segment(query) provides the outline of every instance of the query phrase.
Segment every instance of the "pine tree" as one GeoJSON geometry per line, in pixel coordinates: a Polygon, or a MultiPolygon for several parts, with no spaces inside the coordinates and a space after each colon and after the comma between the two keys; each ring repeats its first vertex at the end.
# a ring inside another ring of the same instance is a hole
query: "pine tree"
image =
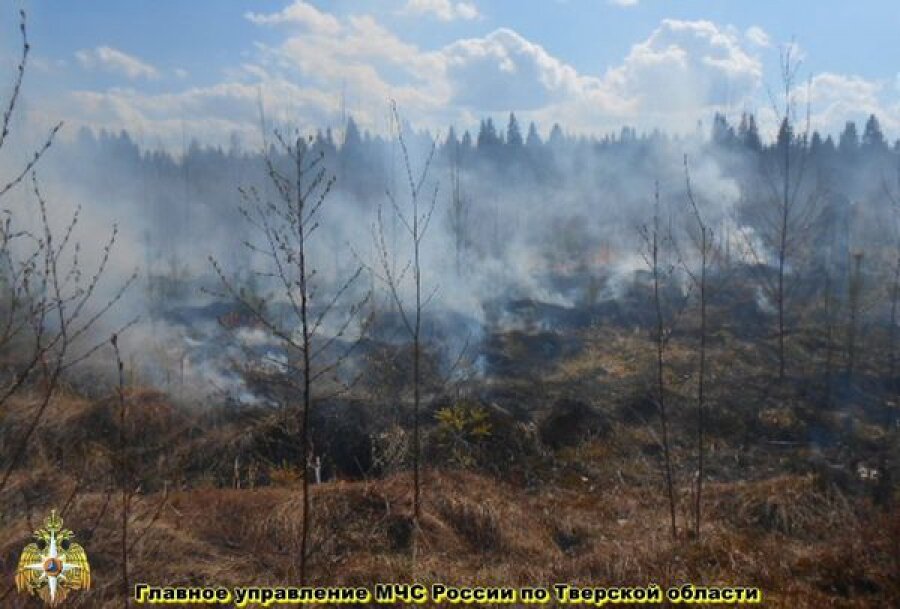
{"type": "Polygon", "coordinates": [[[711,138],[713,143],[719,146],[726,147],[732,144],[735,138],[734,130],[728,123],[725,115],[717,112],[714,117],[711,138]]]}
{"type": "Polygon", "coordinates": [[[762,144],[759,134],[754,115],[751,113],[743,113],[738,132],[738,138],[743,144],[746,147],[752,151],[757,152],[761,150],[762,144]]]}
{"type": "Polygon", "coordinates": [[[887,145],[878,120],[873,113],[868,119],[864,128],[864,132],[862,138],[862,148],[868,152],[880,152],[887,149],[887,145]]]}
{"type": "Polygon", "coordinates": [[[821,136],[818,131],[815,131],[812,136],[810,146],[810,150],[811,154],[816,155],[821,152],[823,145],[824,145],[821,136]]]}
{"type": "Polygon", "coordinates": [[[342,147],[350,149],[352,151],[357,150],[362,141],[362,138],[358,126],[352,116],[348,116],[346,124],[342,147]]]}
{"type": "Polygon", "coordinates": [[[841,154],[847,156],[855,155],[859,148],[859,139],[856,124],[852,121],[848,121],[839,139],[838,149],[841,154]]]}
{"type": "Polygon", "coordinates": [[[454,126],[450,126],[444,144],[444,149],[445,153],[450,153],[455,154],[459,143],[454,126]]]}
{"type": "Polygon", "coordinates": [[[507,129],[506,144],[512,148],[521,148],[523,145],[523,140],[517,119],[513,113],[510,113],[507,129]]]}
{"type": "Polygon", "coordinates": [[[794,144],[794,136],[793,129],[788,118],[784,118],[780,125],[776,141],[776,149],[781,154],[788,154],[788,148],[794,144]]]}
{"type": "Polygon", "coordinates": [[[549,136],[548,143],[551,147],[558,150],[564,145],[565,141],[565,137],[559,124],[555,123],[552,128],[549,136]]]}
{"type": "Polygon", "coordinates": [[[464,133],[460,143],[460,155],[464,158],[473,148],[473,144],[472,137],[468,130],[464,132],[464,133]]]}
{"type": "Polygon", "coordinates": [[[537,149],[541,147],[542,143],[541,139],[536,129],[535,123],[531,121],[527,135],[525,144],[527,148],[532,149],[537,149]]]}
{"type": "Polygon", "coordinates": [[[482,119],[477,139],[477,146],[480,151],[488,151],[494,149],[499,142],[499,139],[492,118],[482,119]]]}

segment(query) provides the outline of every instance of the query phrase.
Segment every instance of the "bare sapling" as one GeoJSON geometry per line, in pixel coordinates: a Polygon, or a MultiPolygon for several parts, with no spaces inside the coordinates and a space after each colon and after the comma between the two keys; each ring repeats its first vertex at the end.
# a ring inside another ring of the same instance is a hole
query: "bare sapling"
{"type": "Polygon", "coordinates": [[[275,292],[271,298],[255,297],[235,284],[215,258],[209,259],[224,289],[223,295],[231,298],[265,331],[278,341],[287,354],[287,362],[269,355],[259,356],[263,362],[281,371],[273,381],[287,387],[291,396],[299,394],[296,418],[299,427],[302,480],[301,528],[297,567],[301,585],[309,582],[309,541],[313,515],[310,490],[313,443],[310,428],[310,416],[317,403],[349,389],[355,380],[343,378],[341,374],[365,330],[362,326],[357,337],[353,328],[369,296],[367,292],[360,297],[357,282],[362,272],[361,265],[346,276],[322,280],[317,273],[309,238],[321,227],[322,209],[336,181],[324,167],[324,153],[313,153],[313,139],[297,135],[291,142],[275,132],[281,151],[286,155],[289,168],[283,171],[266,149],[265,161],[270,185],[274,187],[271,197],[260,193],[256,188],[241,189],[242,204],[238,210],[259,236],[243,242],[250,258],[262,260],[251,271],[255,277],[272,285],[275,292]],[[275,314],[273,304],[286,304],[290,315],[275,314]],[[320,289],[319,281],[328,285],[320,289]]]}
{"type": "MultiPolygon", "coordinates": [[[[0,181],[0,352],[13,353],[15,362],[13,373],[0,380],[0,411],[9,408],[12,397],[32,388],[38,393],[37,402],[15,444],[3,460],[0,476],[0,493],[6,488],[13,473],[25,456],[30,442],[48,409],[65,372],[97,352],[105,343],[105,339],[96,341],[93,335],[101,320],[119,301],[137,277],[133,274],[101,300],[99,295],[101,281],[106,273],[118,234],[116,226],[103,247],[93,272],[85,272],[76,236],[81,210],[77,208],[63,224],[55,221],[60,212],[52,208],[44,197],[37,174],[37,165],[50,149],[63,123],[57,123],[23,167],[10,178],[0,181]],[[11,198],[24,184],[29,175],[33,209],[17,209],[11,198]]],[[[0,130],[0,154],[9,142],[10,128],[20,95],[30,50],[27,34],[25,12],[20,12],[22,50],[10,96],[4,105],[0,130]]],[[[118,332],[133,324],[133,320],[119,327],[118,332]]]]}
{"type": "Polygon", "coordinates": [[[699,271],[692,270],[690,265],[685,264],[684,269],[696,289],[699,307],[697,394],[697,469],[694,496],[694,534],[699,540],[702,520],[702,495],[704,478],[705,450],[704,434],[705,430],[705,389],[707,373],[707,316],[708,294],[708,272],[711,259],[714,253],[715,239],[714,233],[706,222],[693,192],[687,155],[684,160],[686,187],[687,196],[692,217],[696,226],[694,245],[699,258],[699,271]]]}
{"type": "Polygon", "coordinates": [[[429,228],[437,202],[438,186],[426,186],[429,170],[436,151],[436,142],[432,140],[430,149],[420,172],[415,176],[396,104],[392,102],[392,109],[407,179],[408,193],[406,204],[402,206],[393,191],[387,190],[387,197],[393,214],[402,227],[405,246],[401,243],[398,247],[408,259],[401,269],[393,262],[396,258],[387,243],[384,206],[379,204],[374,234],[378,267],[372,269],[373,274],[383,283],[396,310],[412,346],[412,409],[413,515],[413,562],[415,566],[422,502],[421,443],[422,367],[423,338],[422,333],[423,312],[437,291],[436,287],[424,296],[423,284],[422,245],[429,228]],[[410,296],[405,296],[408,289],[410,296]]]}
{"type": "Polygon", "coordinates": [[[641,254],[651,274],[653,304],[655,316],[653,339],[655,346],[655,400],[660,417],[660,441],[663,451],[665,484],[669,510],[672,540],[677,539],[677,523],[676,516],[677,506],[671,450],[671,438],[667,396],[668,388],[666,378],[666,351],[679,317],[684,310],[691,288],[673,303],[665,293],[671,286],[675,268],[669,261],[669,256],[675,248],[670,224],[664,225],[661,217],[659,187],[657,182],[654,191],[653,219],[649,225],[643,225],[638,229],[643,242],[641,254]]]}

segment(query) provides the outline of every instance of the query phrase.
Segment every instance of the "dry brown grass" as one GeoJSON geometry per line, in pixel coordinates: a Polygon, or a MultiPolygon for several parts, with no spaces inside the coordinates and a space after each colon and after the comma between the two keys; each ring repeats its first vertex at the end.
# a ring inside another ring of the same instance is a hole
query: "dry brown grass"
{"type": "MultiPolygon", "coordinates": [[[[585,585],[716,584],[761,587],[768,607],[900,607],[900,511],[873,507],[867,498],[843,494],[809,471],[800,451],[781,453],[750,442],[748,429],[771,436],[806,428],[807,409],[791,387],[765,388],[758,363],[745,353],[713,368],[715,430],[711,433],[701,539],[669,537],[653,408],[630,421],[620,414],[638,409],[647,340],[643,335],[598,333],[585,351],[549,365],[538,394],[532,379],[511,378],[505,387],[535,413],[550,406],[558,394],[577,394],[611,419],[609,434],[543,456],[530,477],[504,478],[474,471],[426,470],[418,563],[411,564],[411,480],[407,471],[368,481],[332,481],[312,487],[313,518],[310,568],[316,584],[369,585],[378,582],[411,581],[524,586],[566,582],[585,585]]],[[[178,436],[193,421],[156,391],[132,390],[128,395],[134,429],[155,437],[148,447],[163,447],[171,467],[194,467],[186,476],[192,491],[175,485],[158,519],[153,519],[162,498],[154,484],[137,496],[132,518],[132,572],[136,580],[161,585],[289,585],[296,582],[301,516],[300,473],[292,464],[269,464],[266,486],[251,490],[230,490],[217,466],[229,476],[237,438],[247,431],[235,422],[178,436]]],[[[72,607],[118,608],[118,504],[103,492],[109,464],[95,430],[110,425],[108,400],[89,401],[68,390],[58,395],[38,435],[41,439],[2,497],[0,528],[0,581],[9,582],[19,550],[48,507],[73,500],[66,518],[86,546],[94,568],[96,588],[73,601],[72,607]],[[76,467],[59,466],[57,444],[80,459],[76,446],[99,446],[87,455],[83,489],[77,490],[76,467]]],[[[681,510],[689,503],[689,479],[694,466],[692,380],[683,380],[682,368],[689,368],[695,352],[676,342],[671,351],[673,387],[682,394],[672,418],[682,429],[673,446],[681,510]]],[[[14,433],[28,413],[27,394],[0,424],[0,436],[14,433]]],[[[859,420],[855,430],[874,440],[883,440],[884,429],[859,420]]],[[[0,600],[1,609],[31,607],[12,594],[0,600]]]]}
{"type": "MultiPolygon", "coordinates": [[[[313,487],[314,522],[311,563],[317,584],[369,585],[382,581],[440,581],[456,584],[521,585],[550,583],[660,585],[684,583],[760,586],[770,607],[888,607],[900,602],[895,542],[900,541],[900,517],[876,511],[877,520],[861,521],[845,498],[820,490],[812,478],[785,476],[755,483],[710,485],[710,512],[700,541],[668,538],[665,508],[654,490],[623,485],[589,489],[551,487],[530,493],[491,478],[470,473],[428,471],[426,479],[420,558],[414,574],[409,558],[410,511],[409,480],[406,474],[371,482],[332,482],[313,487]]],[[[300,498],[295,488],[271,488],[252,491],[210,489],[173,493],[162,515],[132,549],[135,578],[158,585],[286,585],[295,577],[300,498]]],[[[113,607],[116,587],[115,508],[86,542],[94,568],[96,587],[72,607],[113,607]]],[[[102,509],[104,496],[86,493],[73,504],[67,524],[82,533],[102,509]]],[[[28,536],[29,524],[18,518],[4,528],[0,550],[8,562],[28,536]]],[[[159,496],[138,498],[132,527],[137,532],[148,526],[159,496]]],[[[8,597],[2,606],[21,607],[16,597],[8,597]]],[[[8,582],[12,562],[4,563],[4,580],[8,582]]]]}

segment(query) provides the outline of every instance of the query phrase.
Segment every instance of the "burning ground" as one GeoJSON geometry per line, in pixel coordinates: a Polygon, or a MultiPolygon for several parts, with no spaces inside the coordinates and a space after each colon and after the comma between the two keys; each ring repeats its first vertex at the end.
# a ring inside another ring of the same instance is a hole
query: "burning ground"
{"type": "MultiPolygon", "coordinates": [[[[874,351],[852,380],[837,374],[831,406],[826,404],[813,329],[796,339],[797,372],[784,384],[771,383],[771,353],[759,344],[769,321],[763,310],[754,312],[761,325],[733,331],[723,322],[711,336],[706,494],[700,539],[689,528],[696,461],[694,452],[695,320],[688,313],[669,347],[671,442],[679,526],[677,539],[669,536],[656,405],[652,397],[652,338],[645,327],[653,312],[640,276],[614,300],[573,306],[518,300],[487,305],[487,323],[472,344],[472,370],[464,382],[446,383],[447,360],[438,354],[427,368],[428,406],[424,414],[423,509],[419,557],[414,569],[409,558],[412,530],[409,461],[408,353],[387,324],[372,332],[357,358],[367,372],[351,392],[317,402],[310,422],[321,482],[312,486],[313,521],[310,566],[314,583],[356,585],[405,580],[467,584],[524,585],[562,581],[578,584],[729,584],[761,587],[768,607],[885,606],[900,600],[896,579],[900,530],[896,507],[897,408],[878,386],[880,354],[874,351]]],[[[179,400],[175,379],[169,392],[140,387],[140,373],[125,393],[130,462],[137,490],[131,508],[131,567],[142,581],[179,585],[278,585],[295,579],[300,494],[296,418],[291,404],[273,400],[179,400]]],[[[46,505],[58,505],[91,555],[97,585],[74,600],[75,606],[116,606],[119,505],[111,456],[117,454],[118,400],[107,390],[73,382],[57,393],[30,452],[4,493],[3,563],[8,571],[46,505]]],[[[30,393],[25,393],[5,416],[0,443],[9,447],[28,421],[30,393]]],[[[722,295],[711,312],[714,319],[747,310],[746,294],[722,295]]],[[[237,316],[209,325],[209,332],[252,332],[237,316]]],[[[212,306],[191,313],[220,319],[230,311],[212,306]]],[[[4,603],[24,607],[27,603],[5,589],[4,603]]],[[[250,374],[245,370],[233,374],[250,389],[250,374]]],[[[868,344],[879,344],[879,329],[872,328],[868,344]]]]}

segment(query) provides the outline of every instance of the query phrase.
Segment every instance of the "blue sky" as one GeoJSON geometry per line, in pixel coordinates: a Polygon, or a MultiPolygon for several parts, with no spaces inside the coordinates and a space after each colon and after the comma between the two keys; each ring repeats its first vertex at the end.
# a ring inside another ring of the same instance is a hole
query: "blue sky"
{"type": "Polygon", "coordinates": [[[744,109],[756,112],[765,126],[772,119],[768,90],[778,85],[781,45],[794,38],[803,61],[794,95],[801,107],[809,94],[815,127],[836,133],[847,119],[860,120],[875,111],[891,139],[900,135],[900,14],[895,0],[836,1],[712,0],[307,0],[41,0],[16,0],[0,12],[0,68],[11,77],[15,59],[15,5],[27,8],[34,55],[26,91],[28,124],[39,126],[64,118],[71,133],[79,126],[132,130],[147,142],[171,146],[185,134],[210,142],[226,142],[234,131],[249,142],[259,135],[258,102],[261,97],[270,122],[302,126],[339,125],[341,100],[365,128],[386,131],[388,99],[396,99],[405,117],[424,128],[472,128],[483,115],[503,119],[510,110],[546,131],[557,121],[573,132],[602,134],[626,125],[686,132],[718,110],[736,118],[744,109]]]}

